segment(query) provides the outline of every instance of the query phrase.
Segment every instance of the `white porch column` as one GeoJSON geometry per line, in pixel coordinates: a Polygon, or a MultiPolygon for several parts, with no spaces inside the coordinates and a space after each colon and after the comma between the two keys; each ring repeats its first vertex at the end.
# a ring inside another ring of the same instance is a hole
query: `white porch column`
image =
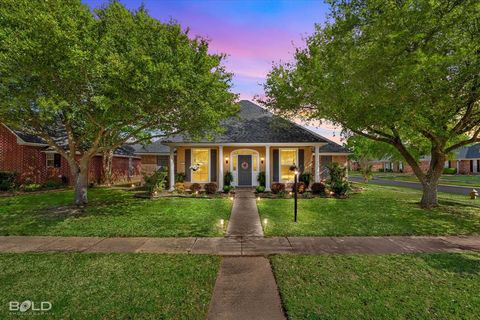
{"type": "Polygon", "coordinates": [[[265,161],[265,191],[269,192],[271,191],[270,184],[271,186],[270,173],[270,146],[268,145],[264,148],[266,148],[265,161]]]}
{"type": "Polygon", "coordinates": [[[219,159],[218,163],[219,167],[218,184],[218,191],[223,191],[224,183],[224,170],[223,172],[224,166],[224,161],[223,150],[223,146],[219,146],[219,150],[218,155],[219,159]]]}
{"type": "Polygon", "coordinates": [[[315,148],[315,182],[320,182],[320,163],[319,146],[317,145],[313,148],[315,148]]]}
{"type": "Polygon", "coordinates": [[[175,173],[174,165],[175,167],[174,158],[174,147],[172,146],[170,146],[169,165],[169,189],[170,191],[174,191],[175,180],[175,176],[174,171],[175,173]]]}

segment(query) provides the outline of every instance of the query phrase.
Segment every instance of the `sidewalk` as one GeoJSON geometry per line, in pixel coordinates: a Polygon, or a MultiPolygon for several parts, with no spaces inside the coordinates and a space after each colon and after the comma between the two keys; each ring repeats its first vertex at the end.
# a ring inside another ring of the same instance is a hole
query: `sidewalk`
{"type": "Polygon", "coordinates": [[[205,254],[227,256],[266,256],[272,254],[373,254],[447,252],[480,251],[480,236],[443,236],[439,237],[419,236],[351,237],[270,237],[270,238],[243,236],[224,238],[150,238],[145,237],[123,238],[79,237],[29,236],[0,236],[0,252],[108,252],[117,253],[121,252],[140,253],[168,253],[205,254]]]}

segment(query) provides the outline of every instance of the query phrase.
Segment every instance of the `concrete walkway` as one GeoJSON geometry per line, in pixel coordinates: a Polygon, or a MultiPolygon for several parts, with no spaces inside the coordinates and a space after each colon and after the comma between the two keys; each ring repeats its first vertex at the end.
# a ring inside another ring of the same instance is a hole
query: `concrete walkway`
{"type": "Polygon", "coordinates": [[[207,319],[231,320],[234,319],[242,320],[249,319],[263,319],[280,320],[285,319],[276,283],[268,259],[264,257],[228,257],[223,258],[219,274],[217,278],[212,299],[210,305],[207,319]]]}
{"type": "MultiPolygon", "coordinates": [[[[212,320],[277,319],[281,320],[285,319],[279,294],[269,260],[264,257],[224,257],[219,272],[210,304],[207,319],[212,320]]],[[[258,242],[264,240],[262,228],[254,194],[252,188],[244,189],[236,188],[235,193],[235,198],[227,231],[226,237],[216,243],[216,251],[234,255],[255,254],[258,242]]],[[[195,253],[195,243],[191,251],[195,253]]]]}
{"type": "Polygon", "coordinates": [[[258,212],[255,196],[251,188],[237,188],[235,191],[235,199],[232,210],[226,235],[227,237],[244,236],[252,236],[263,237],[263,231],[258,212]]]}
{"type": "MultiPolygon", "coordinates": [[[[419,190],[422,190],[422,185],[418,182],[399,181],[387,179],[383,179],[376,177],[375,179],[368,182],[370,184],[380,185],[395,186],[411,188],[419,190]]],[[[468,196],[472,189],[477,189],[478,192],[479,187],[469,186],[456,186],[438,185],[438,191],[441,192],[450,193],[468,196]]],[[[356,182],[363,182],[363,178],[359,177],[349,177],[349,180],[356,182]]]]}
{"type": "Polygon", "coordinates": [[[0,252],[60,252],[151,253],[167,253],[204,254],[226,256],[264,256],[275,254],[370,254],[446,252],[480,251],[480,236],[447,236],[435,237],[413,236],[357,237],[271,237],[267,238],[257,237],[199,238],[144,238],[140,237],[126,238],[80,237],[30,236],[0,236],[0,252]]]}

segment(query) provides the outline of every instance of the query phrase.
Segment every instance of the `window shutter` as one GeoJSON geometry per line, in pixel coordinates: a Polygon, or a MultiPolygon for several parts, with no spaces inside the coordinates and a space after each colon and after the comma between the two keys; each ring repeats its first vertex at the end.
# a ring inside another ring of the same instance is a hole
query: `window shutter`
{"type": "Polygon", "coordinates": [[[215,149],[210,149],[210,182],[216,182],[217,180],[217,150],[215,149]]]}
{"type": "Polygon", "coordinates": [[[298,152],[298,160],[299,164],[298,165],[300,174],[301,173],[303,173],[304,169],[304,149],[299,149],[298,152]]]}
{"type": "Polygon", "coordinates": [[[56,168],[60,168],[61,166],[61,155],[56,153],[54,155],[54,167],[56,168]]]}
{"type": "Polygon", "coordinates": [[[273,149],[273,170],[273,180],[274,182],[278,182],[279,180],[279,149],[273,149]]]}
{"type": "Polygon", "coordinates": [[[186,182],[190,182],[191,180],[191,172],[190,168],[191,164],[191,149],[185,149],[185,180],[186,182]]]}

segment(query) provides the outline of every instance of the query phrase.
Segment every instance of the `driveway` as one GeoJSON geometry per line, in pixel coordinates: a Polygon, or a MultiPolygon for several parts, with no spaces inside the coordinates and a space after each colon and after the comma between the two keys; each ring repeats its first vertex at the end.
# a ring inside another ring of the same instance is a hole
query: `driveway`
{"type": "MultiPolygon", "coordinates": [[[[369,180],[369,184],[383,185],[404,187],[416,189],[420,190],[423,188],[419,182],[413,182],[399,181],[387,179],[376,178],[373,180],[369,180]]],[[[438,187],[438,191],[443,192],[463,195],[467,195],[472,191],[473,187],[454,186],[440,185],[438,187]]],[[[355,182],[363,182],[363,178],[359,177],[349,177],[349,180],[355,182]]]]}

